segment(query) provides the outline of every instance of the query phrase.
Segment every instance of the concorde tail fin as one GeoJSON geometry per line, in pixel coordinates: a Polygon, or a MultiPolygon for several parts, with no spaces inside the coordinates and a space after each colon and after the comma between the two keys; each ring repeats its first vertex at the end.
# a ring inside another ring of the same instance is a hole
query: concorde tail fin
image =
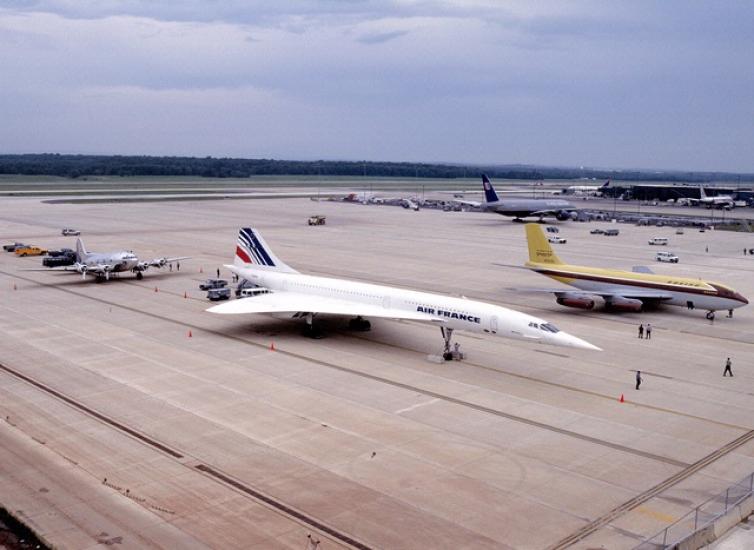
{"type": "Polygon", "coordinates": [[[247,227],[239,230],[234,261],[234,265],[238,267],[253,268],[260,268],[266,270],[293,273],[297,272],[287,265],[274,254],[256,229],[247,227]]]}

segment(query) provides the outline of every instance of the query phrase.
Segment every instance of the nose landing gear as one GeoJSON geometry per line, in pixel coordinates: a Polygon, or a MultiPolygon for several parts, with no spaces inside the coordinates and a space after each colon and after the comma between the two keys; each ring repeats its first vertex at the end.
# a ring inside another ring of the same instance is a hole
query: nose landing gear
{"type": "Polygon", "coordinates": [[[446,361],[451,361],[454,357],[451,351],[451,341],[453,332],[453,328],[440,327],[444,341],[444,346],[443,359],[446,361]]]}

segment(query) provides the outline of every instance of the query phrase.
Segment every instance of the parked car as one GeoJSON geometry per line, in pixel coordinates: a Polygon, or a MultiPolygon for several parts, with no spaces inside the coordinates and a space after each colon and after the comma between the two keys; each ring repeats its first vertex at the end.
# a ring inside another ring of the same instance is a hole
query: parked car
{"type": "Polygon", "coordinates": [[[683,235],[684,233],[684,229],[682,228],[678,228],[675,233],[678,235],[683,235]]]}
{"type": "Polygon", "coordinates": [[[567,241],[565,238],[557,236],[551,236],[547,238],[550,243],[563,244],[567,243],[567,241]]]}
{"type": "Polygon", "coordinates": [[[550,233],[559,233],[559,228],[554,226],[548,226],[547,228],[546,226],[546,231],[550,233]]]}
{"type": "Polygon", "coordinates": [[[70,256],[65,255],[61,256],[48,256],[42,259],[42,265],[49,268],[52,267],[56,267],[73,265],[77,262],[75,256],[70,256]]]}
{"type": "Polygon", "coordinates": [[[63,228],[61,232],[63,236],[79,236],[81,232],[79,230],[71,228],[63,228]]]}
{"type": "Polygon", "coordinates": [[[227,286],[221,286],[223,287],[213,288],[208,290],[207,297],[210,301],[216,301],[229,299],[231,295],[231,289],[227,286]]]}
{"type": "Polygon", "coordinates": [[[663,262],[678,263],[679,259],[674,253],[670,252],[662,251],[664,252],[657,252],[655,257],[657,261],[663,262]]]}
{"type": "Polygon", "coordinates": [[[325,225],[326,223],[326,217],[322,215],[315,215],[308,218],[308,225],[312,226],[313,225],[325,225]]]}
{"type": "Polygon", "coordinates": [[[651,245],[668,245],[669,240],[667,238],[661,237],[654,237],[656,238],[649,239],[648,244],[651,245]]]}
{"type": "Polygon", "coordinates": [[[590,231],[590,234],[604,234],[605,232],[604,230],[599,228],[595,228],[590,231]]]}
{"type": "Polygon", "coordinates": [[[222,286],[222,287],[210,289],[207,293],[207,298],[215,303],[219,300],[228,300],[230,297],[230,287],[222,286]]]}
{"type": "Polygon", "coordinates": [[[228,281],[223,279],[209,279],[199,285],[199,289],[207,291],[213,289],[225,287],[228,285],[228,281]]]}
{"type": "Polygon", "coordinates": [[[68,256],[74,256],[75,258],[76,252],[69,248],[63,248],[58,250],[48,250],[47,255],[51,257],[68,256]]]}
{"type": "Polygon", "coordinates": [[[618,230],[620,229],[608,229],[604,231],[604,235],[607,236],[618,236],[620,231],[618,230]]]}
{"type": "Polygon", "coordinates": [[[21,247],[26,246],[24,243],[16,242],[15,243],[7,244],[3,246],[3,249],[7,252],[14,252],[17,248],[21,247]]]}
{"type": "Polygon", "coordinates": [[[34,256],[45,255],[47,252],[47,250],[36,246],[28,245],[23,245],[15,249],[14,252],[17,255],[22,257],[27,256],[34,256]]]}

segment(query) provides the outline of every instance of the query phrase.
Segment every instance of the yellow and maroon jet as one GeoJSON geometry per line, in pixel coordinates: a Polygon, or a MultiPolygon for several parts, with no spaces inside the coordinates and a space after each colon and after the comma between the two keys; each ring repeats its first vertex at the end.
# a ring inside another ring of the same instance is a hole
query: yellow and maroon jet
{"type": "Polygon", "coordinates": [[[525,226],[529,251],[529,261],[525,264],[529,269],[577,289],[578,290],[556,289],[547,291],[555,294],[557,303],[565,306],[593,310],[598,296],[603,299],[608,309],[639,312],[644,305],[666,304],[707,311],[710,319],[716,310],[732,310],[748,304],[748,300],[735,290],[723,284],[692,278],[654,274],[648,268],[638,267],[628,271],[564,264],[552,249],[540,225],[531,223],[525,226]]]}

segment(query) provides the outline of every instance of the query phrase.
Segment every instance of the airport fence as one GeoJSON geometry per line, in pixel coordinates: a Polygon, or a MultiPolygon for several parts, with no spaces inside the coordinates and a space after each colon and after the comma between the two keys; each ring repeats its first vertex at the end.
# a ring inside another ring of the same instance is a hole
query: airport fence
{"type": "MultiPolygon", "coordinates": [[[[721,518],[725,516],[748,498],[754,497],[754,472],[729,487],[724,491],[701,504],[691,511],[653,536],[644,540],[632,550],[652,550],[682,548],[698,548],[713,541],[706,536],[699,537],[700,541],[698,545],[692,541],[698,533],[709,529],[721,518]]],[[[740,520],[735,520],[734,525],[740,520]]]]}

